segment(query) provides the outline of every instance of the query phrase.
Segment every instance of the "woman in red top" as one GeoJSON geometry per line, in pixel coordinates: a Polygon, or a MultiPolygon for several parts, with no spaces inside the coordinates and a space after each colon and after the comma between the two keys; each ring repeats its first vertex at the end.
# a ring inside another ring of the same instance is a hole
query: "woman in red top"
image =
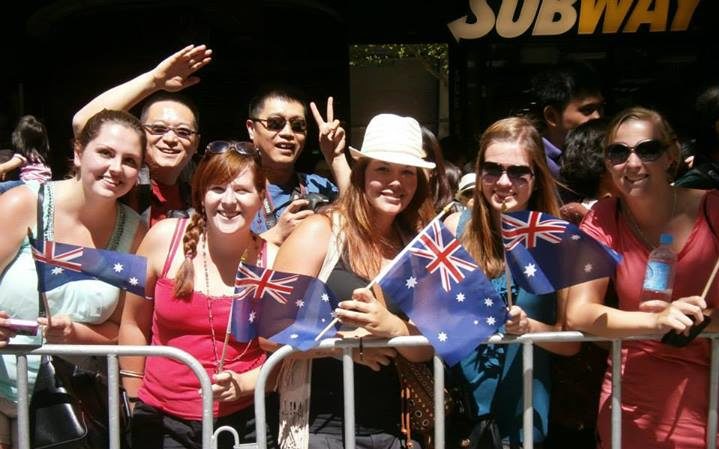
{"type": "MultiPolygon", "coordinates": [[[[244,345],[231,339],[224,345],[237,268],[240,261],[259,266],[267,265],[267,246],[264,240],[251,233],[250,224],[260,207],[265,184],[256,150],[251,143],[215,141],[210,144],[192,179],[192,205],[197,212],[189,219],[166,219],[154,226],[140,245],[137,253],[148,258],[147,293],[155,296],[146,298],[128,295],[120,332],[120,343],[138,345],[152,344],[178,347],[190,353],[202,363],[213,383],[214,410],[217,425],[231,425],[237,429],[243,441],[253,440],[254,429],[252,399],[256,378],[265,357],[256,340],[244,345]]],[[[125,357],[121,361],[123,383],[134,406],[132,425],[133,448],[200,448],[202,410],[199,381],[186,365],[168,358],[125,357]]],[[[220,439],[220,447],[231,447],[231,442],[220,439]]]]}
{"type": "MultiPolygon", "coordinates": [[[[675,187],[670,184],[675,167],[680,160],[675,136],[668,124],[657,112],[641,108],[632,108],[620,113],[609,126],[604,153],[605,163],[618,193],[616,197],[600,200],[582,221],[582,229],[624,256],[616,271],[615,285],[620,307],[607,307],[603,302],[610,281],[606,278],[571,287],[567,313],[569,326],[596,335],[615,337],[659,335],[669,331],[686,332],[692,324],[702,322],[706,315],[713,315],[719,299],[719,288],[713,284],[705,298],[699,297],[719,254],[719,195],[714,191],[708,192],[675,187]],[[657,246],[662,233],[673,235],[672,248],[677,254],[672,302],[653,300],[641,301],[642,283],[649,252],[657,246]]],[[[706,339],[699,338],[680,348],[665,345],[655,340],[625,341],[622,345],[622,449],[652,448],[697,449],[706,447],[710,345],[706,339]]],[[[601,394],[598,422],[599,448],[611,447],[611,363],[606,373],[601,394]]],[[[716,317],[708,330],[716,332],[716,317]]]]}

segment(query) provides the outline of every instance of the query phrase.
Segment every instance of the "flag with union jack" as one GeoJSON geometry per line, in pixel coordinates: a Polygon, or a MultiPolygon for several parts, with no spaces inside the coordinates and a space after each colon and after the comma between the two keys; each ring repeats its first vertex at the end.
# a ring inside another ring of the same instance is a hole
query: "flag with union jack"
{"type": "Polygon", "coordinates": [[[598,242],[571,223],[548,214],[536,211],[522,211],[502,214],[502,236],[505,248],[507,263],[516,284],[525,290],[538,294],[545,294],[590,280],[613,276],[620,257],[616,252],[598,242]]]}
{"type": "Polygon", "coordinates": [[[389,301],[403,311],[431,343],[442,359],[451,366],[457,363],[506,323],[506,306],[481,269],[461,245],[443,225],[437,217],[412,240],[375,280],[381,286],[389,301]]]}
{"type": "MultiPolygon", "coordinates": [[[[231,333],[237,341],[247,342],[256,337],[263,337],[280,344],[288,344],[301,350],[307,350],[319,344],[314,339],[333,319],[332,314],[338,303],[337,296],[319,279],[304,275],[285,273],[241,263],[238,268],[235,284],[235,299],[232,310],[231,333]]],[[[335,332],[330,332],[327,336],[332,337],[335,332]]]]}
{"type": "Polygon", "coordinates": [[[145,289],[147,261],[145,257],[114,251],[90,248],[47,240],[37,240],[29,236],[30,244],[38,275],[38,290],[43,292],[51,290],[59,286],[72,281],[94,279],[99,280],[144,297],[145,289]]]}

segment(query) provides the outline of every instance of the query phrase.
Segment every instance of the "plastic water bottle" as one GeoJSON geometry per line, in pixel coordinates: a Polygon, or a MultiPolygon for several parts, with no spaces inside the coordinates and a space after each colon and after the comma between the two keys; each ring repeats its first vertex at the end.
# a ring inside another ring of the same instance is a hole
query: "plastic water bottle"
{"type": "Polygon", "coordinates": [[[650,252],[646,268],[641,298],[642,301],[652,300],[657,299],[670,302],[672,297],[673,285],[675,271],[676,255],[672,250],[671,246],[673,239],[671,234],[661,234],[660,239],[660,245],[650,252]]]}

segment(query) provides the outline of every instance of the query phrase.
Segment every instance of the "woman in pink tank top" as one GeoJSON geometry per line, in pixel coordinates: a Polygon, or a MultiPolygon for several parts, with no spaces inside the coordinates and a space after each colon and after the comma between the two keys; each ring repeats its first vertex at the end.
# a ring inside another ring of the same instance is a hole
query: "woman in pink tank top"
{"type": "MultiPolygon", "coordinates": [[[[251,222],[260,207],[265,184],[257,151],[251,143],[215,141],[209,144],[192,180],[192,206],[196,211],[190,219],[168,219],[155,224],[141,244],[138,253],[148,258],[147,298],[128,294],[120,332],[120,343],[136,345],[154,344],[178,347],[190,353],[203,364],[213,383],[214,413],[217,425],[230,425],[238,430],[243,442],[252,442],[254,429],[253,399],[255,380],[265,357],[256,340],[246,344],[225,338],[234,290],[235,275],[240,262],[261,266],[266,265],[266,243],[250,231],[251,222]]],[[[199,381],[186,365],[167,358],[126,357],[121,359],[123,383],[134,406],[132,422],[133,448],[200,448],[202,410],[199,381]]],[[[221,439],[218,447],[231,447],[232,443],[221,439]]]]}

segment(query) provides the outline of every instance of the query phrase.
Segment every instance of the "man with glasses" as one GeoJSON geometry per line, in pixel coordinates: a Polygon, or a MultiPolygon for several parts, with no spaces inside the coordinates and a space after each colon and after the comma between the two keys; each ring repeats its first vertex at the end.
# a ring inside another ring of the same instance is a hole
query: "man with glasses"
{"type": "MultiPolygon", "coordinates": [[[[308,194],[322,194],[331,201],[338,195],[338,188],[328,179],[316,174],[298,172],[294,166],[306,143],[307,129],[306,109],[300,94],[288,88],[272,88],[266,90],[251,100],[246,127],[250,138],[260,152],[263,168],[267,177],[267,188],[262,207],[253,221],[252,230],[263,235],[266,240],[279,245],[301,221],[315,212],[309,208],[308,194]]],[[[323,119],[312,102],[311,107],[319,128],[321,150],[340,186],[349,182],[349,166],[344,154],[345,133],[338,120],[334,120],[332,97],[327,102],[327,118],[323,119]]]]}
{"type": "Polygon", "coordinates": [[[175,53],[158,64],[155,68],[101,94],[76,113],[73,119],[73,130],[75,135],[79,134],[89,117],[103,109],[129,110],[143,100],[147,99],[142,110],[140,119],[146,131],[147,140],[146,165],[141,171],[138,188],[129,194],[129,204],[141,213],[150,226],[162,219],[171,216],[188,216],[190,207],[190,191],[189,180],[191,173],[189,166],[192,157],[197,150],[200,138],[199,131],[199,115],[197,109],[189,99],[176,93],[200,81],[192,74],[210,62],[212,51],[203,45],[198,46],[190,45],[175,53]]]}

